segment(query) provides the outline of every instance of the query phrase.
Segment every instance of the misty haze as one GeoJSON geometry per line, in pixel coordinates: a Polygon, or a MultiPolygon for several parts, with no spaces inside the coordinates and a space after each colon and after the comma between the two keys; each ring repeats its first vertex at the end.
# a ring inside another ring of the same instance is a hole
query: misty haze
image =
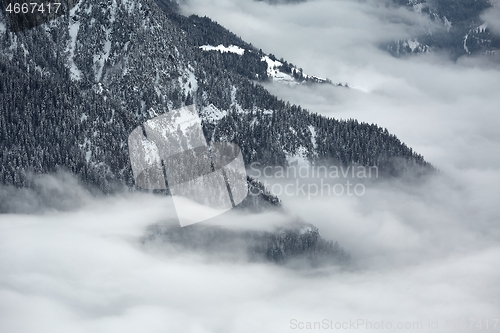
{"type": "Polygon", "coordinates": [[[500,0],[281,0],[112,0],[104,2],[76,0],[48,3],[4,0],[0,7],[0,333],[57,332],[320,332],[324,331],[425,332],[500,332],[500,93],[500,0]]]}

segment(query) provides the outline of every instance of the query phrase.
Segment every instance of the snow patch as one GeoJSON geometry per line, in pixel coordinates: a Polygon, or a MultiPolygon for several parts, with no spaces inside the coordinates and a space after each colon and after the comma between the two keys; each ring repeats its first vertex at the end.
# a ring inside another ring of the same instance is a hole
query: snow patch
{"type": "Polygon", "coordinates": [[[76,45],[77,37],[80,26],[80,22],[77,22],[69,26],[70,43],[67,48],[67,50],[69,53],[69,59],[68,57],[69,66],[71,74],[71,79],[74,80],[80,80],[82,77],[82,73],[78,68],[74,62],[74,57],[76,45]]]}
{"type": "Polygon", "coordinates": [[[268,72],[272,70],[276,69],[283,65],[281,62],[277,60],[273,60],[267,56],[265,56],[260,60],[266,62],[268,66],[268,72]]]}
{"type": "Polygon", "coordinates": [[[212,104],[210,104],[210,105],[202,109],[200,113],[202,119],[207,122],[211,123],[215,123],[226,116],[228,111],[224,111],[220,110],[212,104]]]}
{"type": "Polygon", "coordinates": [[[111,48],[111,42],[109,38],[110,37],[111,29],[106,29],[106,40],[104,44],[103,53],[95,55],[94,55],[93,59],[95,68],[96,76],[96,80],[99,81],[101,80],[102,74],[104,67],[105,62],[108,60],[111,48]]]}
{"type": "Polygon", "coordinates": [[[475,29],[474,30],[475,33],[479,33],[483,32],[488,28],[488,24],[486,23],[484,23],[475,29]]]}
{"type": "Polygon", "coordinates": [[[191,71],[189,73],[188,85],[188,89],[190,84],[191,88],[192,93],[193,92],[197,91],[198,87],[198,83],[194,73],[195,72],[191,71]]]}
{"type": "Polygon", "coordinates": [[[105,33],[106,39],[104,43],[103,52],[99,54],[94,55],[93,59],[94,63],[94,68],[96,75],[96,80],[99,81],[101,80],[105,62],[109,59],[112,44],[111,40],[112,30],[112,26],[116,19],[116,3],[114,0],[110,9],[109,26],[110,27],[105,29],[105,33]]]}
{"type": "Polygon", "coordinates": [[[317,147],[316,137],[317,135],[315,127],[311,125],[309,125],[308,128],[311,133],[311,141],[314,148],[316,149],[317,147]]]}
{"type": "Polygon", "coordinates": [[[5,33],[6,31],[6,25],[4,23],[0,22],[0,33],[5,33]]]}
{"type": "Polygon", "coordinates": [[[277,60],[272,60],[269,56],[264,56],[260,60],[267,63],[267,74],[273,81],[290,84],[300,84],[301,82],[293,76],[295,73],[300,73],[304,79],[309,79],[315,82],[327,82],[327,80],[316,76],[308,75],[302,72],[298,69],[294,67],[291,68],[292,75],[286,73],[282,72],[280,69],[283,65],[283,63],[277,60]]]}
{"type": "Polygon", "coordinates": [[[18,38],[16,34],[11,34],[10,36],[11,44],[8,50],[11,51],[7,53],[7,55],[9,58],[9,60],[12,60],[14,56],[14,52],[17,50],[18,46],[18,38]]]}
{"type": "Polygon", "coordinates": [[[198,83],[193,68],[190,68],[185,71],[181,77],[179,77],[179,83],[183,88],[184,94],[185,92],[186,96],[189,91],[194,98],[194,92],[196,92],[198,88],[198,83]]]}
{"type": "Polygon", "coordinates": [[[85,154],[85,158],[88,165],[89,163],[92,155],[91,146],[91,142],[86,136],[83,143],[84,144],[79,144],[80,149],[85,150],[86,150],[85,154]]]}
{"type": "Polygon", "coordinates": [[[238,102],[236,97],[238,89],[233,85],[231,91],[231,110],[233,110],[237,112],[238,113],[245,113],[247,112],[238,102]]]}
{"type": "MultiPolygon", "coordinates": [[[[136,2],[131,0],[122,0],[122,3],[126,9],[129,15],[133,13],[135,9],[136,2]]],[[[140,9],[140,4],[138,4],[139,6],[140,9]]]]}
{"type": "Polygon", "coordinates": [[[29,54],[29,52],[25,45],[22,42],[20,45],[21,49],[22,48],[24,55],[25,59],[29,54]]]}
{"type": "Polygon", "coordinates": [[[452,26],[452,23],[448,20],[446,16],[443,17],[444,24],[448,32],[449,32],[452,26]]]}
{"type": "Polygon", "coordinates": [[[411,52],[415,52],[420,45],[420,43],[415,39],[411,39],[413,40],[408,40],[407,43],[409,47],[411,50],[411,52]]]}
{"type": "Polygon", "coordinates": [[[237,46],[231,45],[227,47],[226,48],[225,46],[221,44],[217,46],[205,45],[198,47],[204,51],[218,51],[222,53],[234,53],[239,55],[243,55],[245,51],[245,50],[237,46]]]}
{"type": "Polygon", "coordinates": [[[156,144],[153,142],[147,139],[143,139],[141,142],[143,147],[143,151],[145,152],[144,159],[145,162],[149,165],[161,165],[161,162],[160,153],[156,144]]]}
{"type": "Polygon", "coordinates": [[[300,166],[306,166],[310,165],[310,164],[307,158],[307,149],[302,146],[298,148],[296,153],[292,155],[293,154],[287,154],[286,158],[288,163],[288,165],[293,166],[291,165],[300,166]]]}
{"type": "Polygon", "coordinates": [[[40,73],[41,76],[49,75],[50,74],[48,70],[39,66],[40,65],[36,65],[35,68],[36,71],[40,73]]]}
{"type": "MultiPolygon", "coordinates": [[[[74,58],[77,39],[77,37],[80,27],[80,21],[74,22],[70,19],[70,24],[68,30],[69,35],[70,39],[69,45],[67,46],[66,50],[69,54],[68,61],[70,72],[71,79],[77,81],[81,79],[83,75],[74,62],[74,58]]],[[[79,8],[80,2],[74,6],[70,11],[70,17],[74,16],[79,8]]]]}
{"type": "Polygon", "coordinates": [[[279,69],[283,64],[279,61],[275,60],[273,60],[267,56],[265,56],[260,60],[266,62],[268,67],[267,70],[267,74],[273,81],[291,83],[298,83],[295,79],[295,78],[290,75],[286,73],[281,72],[279,69]]]}
{"type": "Polygon", "coordinates": [[[466,54],[470,54],[469,50],[467,46],[467,42],[469,35],[467,34],[464,38],[463,46],[465,51],[468,53],[466,54]]]}
{"type": "MultiPolygon", "coordinates": [[[[153,119],[146,122],[145,125],[150,127],[153,130],[165,137],[168,143],[170,133],[176,133],[180,130],[184,137],[192,137],[194,128],[195,132],[197,128],[201,129],[202,127],[201,120],[196,111],[192,108],[181,108],[176,110],[170,111],[170,114],[153,119]]],[[[191,142],[188,142],[188,147],[192,148],[191,142]]]]}

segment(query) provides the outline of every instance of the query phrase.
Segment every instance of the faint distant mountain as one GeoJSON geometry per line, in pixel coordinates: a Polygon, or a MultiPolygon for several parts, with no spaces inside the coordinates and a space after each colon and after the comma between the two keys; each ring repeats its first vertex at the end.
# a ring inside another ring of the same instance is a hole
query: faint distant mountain
{"type": "Polygon", "coordinates": [[[407,7],[420,15],[427,16],[432,21],[436,23],[437,28],[422,27],[420,34],[409,39],[396,41],[387,46],[388,50],[395,56],[436,51],[443,51],[448,53],[455,59],[463,55],[488,54],[493,54],[500,49],[500,36],[493,34],[480,16],[485,10],[491,8],[492,4],[489,0],[392,0],[398,5],[407,7]]]}
{"type": "MultiPolygon", "coordinates": [[[[388,0],[397,6],[403,6],[420,15],[428,17],[434,24],[430,26],[420,26],[420,32],[411,38],[398,40],[381,46],[386,49],[392,54],[397,57],[414,54],[433,52],[447,52],[454,60],[464,55],[491,55],[500,52],[500,36],[492,33],[488,26],[480,17],[483,12],[494,5],[488,0],[388,0]]],[[[290,4],[304,2],[308,0],[254,0],[267,2],[271,4],[290,4]]]]}
{"type": "Polygon", "coordinates": [[[267,2],[271,4],[291,4],[305,2],[308,0],[256,0],[254,1],[267,2]]]}
{"type": "Polygon", "coordinates": [[[190,251],[208,256],[240,261],[244,259],[255,262],[264,261],[295,267],[316,267],[328,265],[340,265],[345,266],[350,263],[350,255],[337,242],[327,241],[320,234],[318,229],[312,225],[301,222],[294,222],[278,228],[273,231],[235,230],[201,224],[194,225],[182,228],[157,225],[151,227],[143,238],[143,245],[148,246],[158,245],[161,249],[168,245],[175,249],[180,249],[183,253],[190,251]]]}

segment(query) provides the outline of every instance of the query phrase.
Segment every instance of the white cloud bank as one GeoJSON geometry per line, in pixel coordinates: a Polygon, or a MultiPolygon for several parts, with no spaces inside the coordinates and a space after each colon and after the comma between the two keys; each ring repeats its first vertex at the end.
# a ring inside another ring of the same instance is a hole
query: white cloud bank
{"type": "MultiPolygon", "coordinates": [[[[375,322],[423,322],[423,329],[414,332],[456,332],[460,330],[445,327],[446,320],[481,320],[498,318],[500,307],[500,268],[498,264],[500,253],[500,139],[497,89],[500,84],[499,68],[481,59],[462,59],[456,64],[434,55],[407,59],[394,59],[376,47],[378,42],[407,34],[419,20],[406,11],[392,9],[367,1],[321,0],[285,7],[247,1],[211,0],[191,0],[185,10],[213,18],[265,51],[293,62],[309,73],[349,84],[359,89],[270,86],[278,95],[326,115],[378,123],[387,128],[442,170],[442,174],[415,185],[396,181],[380,181],[368,185],[365,196],[320,197],[310,201],[295,197],[283,197],[292,213],[319,227],[325,238],[337,240],[352,253],[354,264],[350,271],[299,272],[263,264],[208,261],[202,256],[142,248],[140,241],[147,226],[162,222],[173,214],[168,200],[146,195],[136,195],[84,201],[81,207],[69,212],[47,212],[37,215],[0,215],[0,331],[9,332],[294,332],[289,321],[309,322],[327,319],[336,322],[365,319],[375,322]],[[439,330],[425,329],[429,321],[439,320],[439,330]]],[[[256,216],[256,223],[274,222],[274,216],[256,216]]],[[[466,331],[484,332],[474,326],[466,331]]]]}
{"type": "MultiPolygon", "coordinates": [[[[73,212],[55,212],[32,216],[20,215],[3,215],[0,224],[0,327],[6,332],[290,332],[293,318],[300,322],[331,320],[341,323],[359,319],[396,324],[421,322],[425,326],[431,320],[439,320],[440,332],[454,332],[443,328],[447,320],[496,318],[498,314],[499,278],[498,212],[491,201],[481,201],[477,193],[470,193],[471,184],[447,182],[445,177],[438,177],[420,186],[384,183],[370,187],[364,197],[320,198],[312,201],[296,198],[284,198],[292,211],[320,227],[324,237],[338,240],[351,251],[355,263],[350,270],[295,271],[268,264],[213,260],[197,254],[163,250],[161,245],[144,247],[140,241],[148,226],[166,222],[173,213],[169,199],[140,194],[96,200],[73,212]]],[[[265,215],[240,219],[234,212],[230,217],[234,224],[275,222],[275,216],[265,215]]]]}

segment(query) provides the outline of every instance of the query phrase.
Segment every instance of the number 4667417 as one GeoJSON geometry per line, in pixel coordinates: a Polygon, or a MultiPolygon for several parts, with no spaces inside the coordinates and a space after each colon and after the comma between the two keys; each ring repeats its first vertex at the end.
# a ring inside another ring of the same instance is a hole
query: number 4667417
{"type": "Polygon", "coordinates": [[[6,11],[10,13],[20,14],[24,14],[33,13],[31,14],[40,13],[57,13],[62,3],[45,3],[47,4],[41,3],[9,3],[6,9],[6,11]]]}

